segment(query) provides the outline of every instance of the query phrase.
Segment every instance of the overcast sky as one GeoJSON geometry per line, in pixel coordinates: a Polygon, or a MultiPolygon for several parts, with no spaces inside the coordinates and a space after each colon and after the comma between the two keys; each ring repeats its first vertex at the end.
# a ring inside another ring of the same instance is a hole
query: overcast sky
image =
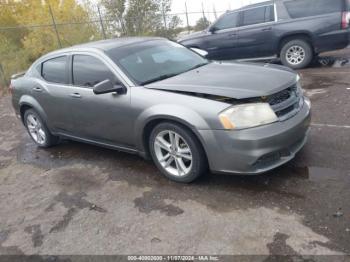
{"type": "MultiPolygon", "coordinates": [[[[188,12],[202,12],[202,2],[205,12],[212,12],[205,15],[209,18],[210,21],[216,20],[213,13],[214,7],[217,12],[217,15],[221,15],[224,11],[236,9],[245,5],[249,5],[250,4],[265,1],[263,0],[172,0],[172,13],[185,13],[185,1],[187,4],[187,8],[188,12]]],[[[189,16],[190,24],[192,24],[203,16],[200,14],[190,14],[189,16]]],[[[186,19],[185,15],[180,15],[180,17],[185,24],[186,19]]]]}
{"type": "Polygon", "coordinates": [[[247,5],[253,3],[260,2],[263,0],[173,0],[172,3],[172,12],[176,12],[174,13],[181,12],[179,13],[184,12],[185,8],[185,2],[187,3],[188,11],[201,11],[201,6],[203,2],[204,9],[207,11],[213,11],[214,6],[217,11],[225,11],[229,9],[235,9],[245,5],[247,5]]]}

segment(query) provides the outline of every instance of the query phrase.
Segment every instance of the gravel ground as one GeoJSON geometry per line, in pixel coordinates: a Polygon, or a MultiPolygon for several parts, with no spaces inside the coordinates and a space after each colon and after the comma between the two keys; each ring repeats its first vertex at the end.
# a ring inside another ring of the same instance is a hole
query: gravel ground
{"type": "Polygon", "coordinates": [[[273,255],[292,255],[298,258],[308,255],[335,255],[350,254],[350,65],[343,58],[350,58],[350,48],[344,51],[325,54],[331,58],[327,66],[316,66],[300,71],[304,87],[313,104],[313,120],[309,142],[293,161],[283,167],[264,175],[253,177],[237,176],[207,175],[192,185],[175,184],[162,177],[153,164],[135,156],[74,142],[64,142],[58,146],[47,150],[38,149],[29,138],[19,120],[15,118],[9,97],[0,98],[0,254],[79,255],[150,254],[267,255],[263,259],[270,261],[273,255]]]}

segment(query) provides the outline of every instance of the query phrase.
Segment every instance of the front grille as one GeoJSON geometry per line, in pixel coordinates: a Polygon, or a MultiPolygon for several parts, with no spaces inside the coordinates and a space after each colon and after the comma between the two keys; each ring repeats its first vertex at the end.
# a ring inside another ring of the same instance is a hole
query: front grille
{"type": "Polygon", "coordinates": [[[269,98],[268,96],[268,101],[271,106],[281,103],[286,100],[290,98],[290,91],[291,90],[287,89],[273,95],[272,94],[269,98]]]}
{"type": "Polygon", "coordinates": [[[302,99],[302,94],[300,90],[297,86],[298,85],[294,85],[290,87],[275,94],[271,95],[266,98],[266,102],[268,102],[271,106],[274,111],[281,121],[283,121],[293,116],[298,113],[301,108],[303,100],[302,99]]]}
{"type": "Polygon", "coordinates": [[[293,105],[289,107],[279,111],[275,111],[276,115],[280,118],[292,112],[296,109],[296,105],[293,105]]]}

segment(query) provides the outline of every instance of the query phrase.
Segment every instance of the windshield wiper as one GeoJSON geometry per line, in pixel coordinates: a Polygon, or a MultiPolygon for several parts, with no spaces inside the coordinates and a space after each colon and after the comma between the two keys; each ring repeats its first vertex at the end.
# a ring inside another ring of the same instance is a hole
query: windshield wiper
{"type": "Polygon", "coordinates": [[[167,79],[178,75],[178,73],[173,73],[175,74],[165,74],[152,79],[146,81],[141,83],[143,85],[151,84],[151,83],[167,79]]]}
{"type": "Polygon", "coordinates": [[[193,70],[198,68],[209,64],[211,62],[203,62],[205,63],[201,63],[195,66],[188,70],[189,71],[193,70]]]}
{"type": "Polygon", "coordinates": [[[209,64],[211,62],[206,62],[198,64],[191,68],[187,70],[182,72],[183,73],[188,72],[193,70],[204,66],[209,64]]]}

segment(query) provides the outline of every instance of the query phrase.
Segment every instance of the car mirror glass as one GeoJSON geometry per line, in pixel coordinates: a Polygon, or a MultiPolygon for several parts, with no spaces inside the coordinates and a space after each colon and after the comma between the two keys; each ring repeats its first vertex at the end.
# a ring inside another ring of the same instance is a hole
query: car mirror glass
{"type": "Polygon", "coordinates": [[[110,93],[124,94],[126,93],[126,89],[125,86],[120,83],[118,83],[114,85],[113,84],[109,79],[107,79],[97,84],[93,87],[93,92],[97,95],[105,94],[110,93]]]}

